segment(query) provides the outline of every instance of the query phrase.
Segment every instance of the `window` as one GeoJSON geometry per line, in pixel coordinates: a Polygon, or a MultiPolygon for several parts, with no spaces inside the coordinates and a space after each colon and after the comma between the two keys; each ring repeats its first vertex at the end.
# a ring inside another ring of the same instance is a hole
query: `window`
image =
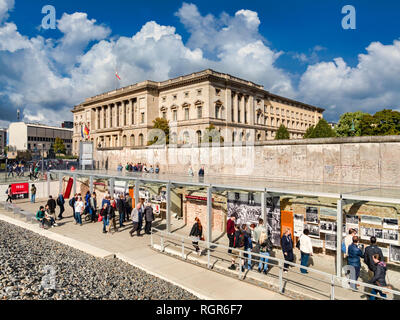
{"type": "Polygon", "coordinates": [[[173,99],[176,100],[177,99],[177,95],[175,95],[177,94],[173,95],[173,99]]]}
{"type": "Polygon", "coordinates": [[[199,129],[196,133],[197,135],[197,143],[200,144],[201,144],[201,135],[202,135],[200,130],[199,129]]]}
{"type": "Polygon", "coordinates": [[[185,108],[184,111],[185,109],[185,120],[189,120],[189,108],[185,108]]]}
{"type": "Polygon", "coordinates": [[[143,111],[141,114],[141,123],[144,123],[145,121],[145,114],[143,111]]]}
{"type": "Polygon", "coordinates": [[[220,95],[221,89],[216,89],[216,95],[219,96],[220,95]]]}
{"type": "Polygon", "coordinates": [[[220,110],[221,106],[217,104],[215,107],[215,116],[218,120],[220,117],[220,110]]]}
{"type": "Polygon", "coordinates": [[[271,105],[270,109],[270,113],[273,114],[274,114],[274,109],[271,105]]]}
{"type": "Polygon", "coordinates": [[[201,95],[202,93],[202,89],[198,89],[197,91],[197,95],[201,95]]]}
{"type": "Polygon", "coordinates": [[[202,118],[202,106],[199,106],[197,109],[197,118],[200,119],[202,118]]]}
{"type": "Polygon", "coordinates": [[[162,97],[162,102],[166,102],[166,97],[164,97],[166,96],[162,97]]]}
{"type": "Polygon", "coordinates": [[[173,110],[173,121],[177,121],[177,110],[173,110]]]}
{"type": "Polygon", "coordinates": [[[166,119],[167,117],[167,112],[163,111],[165,112],[162,112],[162,118],[166,119]]]}
{"type": "Polygon", "coordinates": [[[189,97],[189,92],[185,92],[184,94],[186,99],[187,98],[189,97]]]}
{"type": "Polygon", "coordinates": [[[258,113],[257,114],[256,124],[259,124],[260,123],[260,119],[261,115],[262,114],[258,113]]]}

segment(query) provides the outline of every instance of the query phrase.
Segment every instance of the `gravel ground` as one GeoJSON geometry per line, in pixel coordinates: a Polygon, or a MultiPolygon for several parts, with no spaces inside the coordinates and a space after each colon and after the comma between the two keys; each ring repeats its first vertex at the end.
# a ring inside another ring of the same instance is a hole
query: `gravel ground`
{"type": "Polygon", "coordinates": [[[148,300],[168,299],[181,300],[198,299],[197,297],[182,289],[132,266],[117,259],[105,259],[96,258],[80,251],[43,237],[19,227],[0,221],[0,300],[12,299],[47,300],[67,300],[74,299],[85,300],[89,299],[148,300]]]}

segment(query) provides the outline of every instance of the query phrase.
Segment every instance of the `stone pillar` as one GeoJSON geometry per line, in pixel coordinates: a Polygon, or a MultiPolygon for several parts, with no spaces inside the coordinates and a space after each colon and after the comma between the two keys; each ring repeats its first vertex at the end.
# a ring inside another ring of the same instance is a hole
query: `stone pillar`
{"type": "Polygon", "coordinates": [[[226,120],[228,123],[232,122],[232,94],[231,89],[227,88],[225,91],[225,102],[226,116],[226,120]]]}
{"type": "Polygon", "coordinates": [[[131,121],[131,125],[135,125],[136,124],[135,117],[134,102],[134,100],[132,99],[130,100],[131,112],[130,117],[131,121]]]}
{"type": "Polygon", "coordinates": [[[245,101],[245,97],[246,96],[242,95],[239,103],[240,117],[241,118],[240,121],[242,123],[244,123],[244,117],[245,101]]]}
{"type": "Polygon", "coordinates": [[[248,115],[249,117],[249,121],[250,125],[254,125],[255,123],[255,107],[254,98],[255,97],[251,96],[249,98],[249,111],[248,115]]]}
{"type": "Polygon", "coordinates": [[[110,123],[111,117],[111,105],[110,103],[107,107],[106,112],[106,128],[111,128],[111,121],[110,123]]]}
{"type": "Polygon", "coordinates": [[[170,233],[171,231],[171,184],[169,181],[167,185],[166,196],[166,229],[167,233],[170,233]]]}
{"type": "Polygon", "coordinates": [[[96,106],[95,111],[95,117],[94,115],[95,119],[95,123],[93,127],[92,125],[92,128],[95,128],[93,129],[98,130],[98,110],[96,106]]]}
{"type": "Polygon", "coordinates": [[[343,229],[343,207],[344,203],[343,200],[339,199],[338,201],[337,199],[337,234],[336,255],[336,275],[341,278],[342,270],[342,250],[341,250],[343,234],[342,235],[343,229]]]}
{"type": "Polygon", "coordinates": [[[213,190],[212,186],[211,186],[207,188],[207,238],[206,238],[209,243],[212,242],[212,190],[213,190]]]}
{"type": "Polygon", "coordinates": [[[234,118],[233,116],[232,122],[238,122],[237,115],[238,117],[238,94],[236,93],[234,93],[233,102],[233,106],[234,114],[233,112],[234,118]]]}
{"type": "Polygon", "coordinates": [[[127,125],[126,120],[127,120],[126,117],[126,101],[123,101],[122,112],[122,125],[123,127],[127,125]]]}
{"type": "Polygon", "coordinates": [[[93,188],[93,176],[90,176],[89,179],[89,189],[90,193],[93,193],[94,189],[93,188]]]}

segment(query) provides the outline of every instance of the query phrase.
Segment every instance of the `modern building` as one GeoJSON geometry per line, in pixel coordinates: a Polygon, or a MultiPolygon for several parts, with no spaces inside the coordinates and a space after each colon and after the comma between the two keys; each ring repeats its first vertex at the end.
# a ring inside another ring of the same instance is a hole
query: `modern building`
{"type": "Polygon", "coordinates": [[[84,139],[81,132],[85,125],[90,131],[89,138],[99,150],[118,148],[145,146],[152,137],[148,137],[149,130],[153,128],[153,120],[158,117],[168,119],[170,127],[170,143],[201,143],[207,128],[213,125],[225,142],[273,140],[277,131],[282,123],[288,128],[292,139],[302,138],[306,130],[321,119],[324,109],[276,95],[265,90],[262,85],[208,69],[203,71],[160,82],[146,81],[88,98],[82,103],[74,107],[72,111],[74,115],[73,153],[77,154],[79,147],[79,141],[84,139]]]}
{"type": "Polygon", "coordinates": [[[48,152],[55,141],[56,138],[61,138],[65,145],[67,154],[70,154],[72,150],[72,136],[73,130],[69,129],[37,124],[21,122],[14,122],[9,125],[8,134],[9,132],[9,145],[13,147],[18,151],[26,151],[28,150],[33,152],[40,151],[48,152]]]}
{"type": "Polygon", "coordinates": [[[1,128],[0,129],[0,154],[3,154],[4,152],[4,148],[6,147],[7,143],[7,129],[1,128]]]}

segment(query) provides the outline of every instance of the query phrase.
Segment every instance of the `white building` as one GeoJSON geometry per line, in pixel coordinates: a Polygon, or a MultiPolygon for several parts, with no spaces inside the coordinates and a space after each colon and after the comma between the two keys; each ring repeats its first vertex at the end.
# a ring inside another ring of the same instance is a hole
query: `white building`
{"type": "Polygon", "coordinates": [[[17,151],[42,151],[48,152],[57,137],[62,139],[66,148],[66,153],[70,154],[72,150],[72,138],[73,130],[71,129],[49,126],[40,124],[36,124],[21,122],[14,122],[9,125],[8,133],[9,135],[9,146],[15,147],[17,151]]]}

